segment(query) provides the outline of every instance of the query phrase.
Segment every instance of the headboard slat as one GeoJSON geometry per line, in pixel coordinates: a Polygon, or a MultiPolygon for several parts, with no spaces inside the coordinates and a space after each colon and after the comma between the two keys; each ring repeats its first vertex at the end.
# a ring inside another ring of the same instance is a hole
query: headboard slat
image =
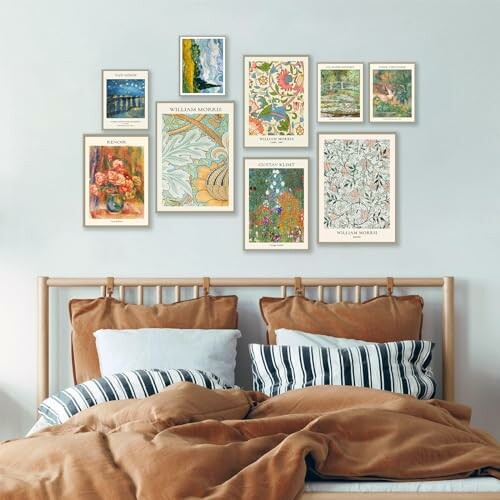
{"type": "Polygon", "coordinates": [[[156,303],[158,304],[162,304],[163,300],[162,293],[162,287],[160,286],[156,286],[156,303]]]}
{"type": "Polygon", "coordinates": [[[137,294],[137,304],[141,305],[143,304],[144,294],[144,290],[142,285],[138,285],[136,288],[137,294]]]}

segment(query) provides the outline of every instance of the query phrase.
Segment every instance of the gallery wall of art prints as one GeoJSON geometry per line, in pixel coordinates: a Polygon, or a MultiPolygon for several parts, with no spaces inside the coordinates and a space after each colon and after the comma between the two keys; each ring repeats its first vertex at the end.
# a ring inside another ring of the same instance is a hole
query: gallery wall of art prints
{"type": "MultiPolygon", "coordinates": [[[[156,102],[156,212],[233,212],[235,205],[234,102],[188,102],[178,101],[156,102]]],[[[318,211],[317,242],[322,243],[396,242],[396,211],[395,174],[396,142],[394,133],[340,133],[330,130],[318,134],[318,211]]],[[[247,148],[307,148],[309,143],[309,56],[261,55],[243,57],[243,144],[247,148]]],[[[237,168],[243,170],[244,246],[245,250],[305,250],[309,248],[308,195],[309,159],[285,157],[247,158],[237,168]]],[[[148,225],[148,136],[88,135],[84,137],[84,161],[85,183],[84,224],[90,226],[148,225]]],[[[336,123],[362,123],[364,119],[364,63],[325,62],[317,64],[316,99],[318,124],[334,127],[336,123]]],[[[179,97],[213,97],[226,95],[226,36],[179,36],[179,97]]],[[[149,70],[102,70],[102,129],[148,130],[149,70]]],[[[369,122],[415,122],[415,63],[370,63],[369,68],[369,122]]]]}

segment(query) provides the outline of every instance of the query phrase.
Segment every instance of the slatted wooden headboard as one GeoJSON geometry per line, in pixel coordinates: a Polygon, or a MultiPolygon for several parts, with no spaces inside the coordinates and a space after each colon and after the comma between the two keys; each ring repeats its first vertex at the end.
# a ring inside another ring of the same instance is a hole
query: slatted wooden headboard
{"type": "MultiPolygon", "coordinates": [[[[297,284],[296,278],[209,278],[137,278],[76,278],[38,277],[38,384],[37,397],[39,403],[49,395],[49,345],[50,333],[49,309],[50,289],[63,287],[68,288],[95,288],[102,297],[117,288],[120,300],[124,300],[126,289],[136,288],[136,303],[140,304],[144,303],[144,288],[155,288],[155,303],[163,303],[164,289],[173,288],[175,301],[179,301],[184,289],[189,288],[193,297],[198,297],[200,288],[206,287],[239,289],[246,287],[265,288],[274,287],[280,290],[281,296],[286,296],[288,288],[294,288],[297,284]]],[[[378,296],[381,290],[389,286],[420,289],[433,288],[442,288],[442,349],[443,379],[442,386],[444,400],[454,400],[454,277],[436,278],[301,278],[301,285],[306,290],[315,289],[317,300],[323,300],[325,289],[334,288],[337,302],[343,301],[344,289],[351,289],[354,293],[354,300],[359,303],[365,288],[373,296],[378,296]]]]}

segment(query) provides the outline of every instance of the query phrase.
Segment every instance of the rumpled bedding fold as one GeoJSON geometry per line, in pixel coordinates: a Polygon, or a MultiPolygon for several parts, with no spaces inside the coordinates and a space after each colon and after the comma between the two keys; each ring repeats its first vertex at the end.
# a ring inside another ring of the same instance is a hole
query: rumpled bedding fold
{"type": "Polygon", "coordinates": [[[269,398],[259,393],[239,389],[212,390],[184,382],[170,386],[160,393],[142,400],[114,401],[85,410],[61,425],[46,429],[27,438],[4,442],[0,446],[0,499],[70,498],[75,499],[219,499],[294,499],[300,497],[309,467],[321,478],[409,480],[460,478],[474,474],[491,475],[500,479],[500,448],[492,437],[469,426],[470,410],[467,406],[436,400],[420,401],[410,397],[371,389],[329,386],[312,387],[269,398]]]}

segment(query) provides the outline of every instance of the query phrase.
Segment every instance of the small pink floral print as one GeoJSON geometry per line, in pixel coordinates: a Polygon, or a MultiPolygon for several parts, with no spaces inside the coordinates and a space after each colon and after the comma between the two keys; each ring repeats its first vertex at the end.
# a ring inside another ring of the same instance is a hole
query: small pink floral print
{"type": "Polygon", "coordinates": [[[390,155],[385,154],[389,149],[389,141],[385,139],[331,139],[324,142],[323,172],[324,180],[324,205],[325,209],[323,219],[324,227],[328,229],[360,228],[371,229],[382,229],[390,227],[390,192],[391,188],[390,169],[390,155]]]}

